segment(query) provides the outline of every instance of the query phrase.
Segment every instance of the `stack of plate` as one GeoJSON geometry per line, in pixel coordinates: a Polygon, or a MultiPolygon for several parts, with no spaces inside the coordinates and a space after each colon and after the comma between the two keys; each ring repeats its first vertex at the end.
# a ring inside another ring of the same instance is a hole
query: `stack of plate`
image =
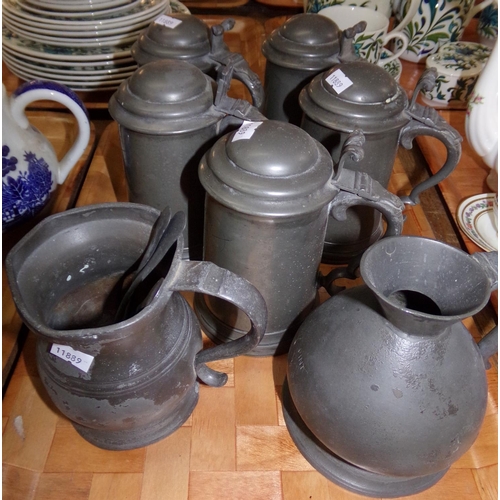
{"type": "Polygon", "coordinates": [[[142,30],[160,15],[172,12],[190,12],[176,0],[3,0],[2,19],[2,58],[12,73],[25,80],[39,79],[57,81],[77,91],[110,90],[117,88],[120,83],[134,72],[137,66],[130,54],[130,49],[142,30]]]}

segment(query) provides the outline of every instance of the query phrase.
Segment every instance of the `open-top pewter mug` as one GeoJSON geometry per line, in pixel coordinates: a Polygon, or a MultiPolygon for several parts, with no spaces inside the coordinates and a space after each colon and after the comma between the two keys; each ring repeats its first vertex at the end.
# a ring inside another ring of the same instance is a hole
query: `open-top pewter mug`
{"type": "Polygon", "coordinates": [[[264,97],[264,91],[258,75],[251,70],[247,62],[241,54],[231,52],[223,38],[224,32],[234,28],[235,20],[230,18],[209,28],[205,22],[192,15],[179,13],[180,14],[161,15],[144,30],[131,48],[131,55],[139,66],[161,59],[171,59],[180,60],[191,63],[210,76],[215,79],[219,68],[231,64],[234,69],[233,77],[243,83],[249,90],[254,106],[259,108],[263,105],[264,97]]]}
{"type": "MultiPolygon", "coordinates": [[[[248,354],[263,356],[280,354],[287,351],[291,340],[301,321],[318,303],[318,289],[323,279],[318,273],[329,214],[342,219],[349,206],[364,204],[382,211],[388,223],[387,235],[401,234],[403,222],[402,211],[404,206],[399,198],[389,193],[365,174],[342,168],[348,156],[362,157],[362,136],[356,133],[347,139],[341,158],[335,166],[326,149],[297,126],[280,121],[268,120],[243,124],[238,131],[224,135],[203,158],[199,170],[200,179],[207,193],[205,207],[204,260],[213,262],[247,279],[256,286],[266,301],[268,312],[268,324],[262,342],[248,354]]],[[[248,329],[248,320],[229,304],[198,294],[195,298],[195,311],[205,333],[218,344],[242,336],[248,329]]]]}
{"type": "Polygon", "coordinates": [[[244,279],[211,263],[182,260],[182,233],[163,264],[163,268],[152,274],[145,284],[146,306],[132,317],[119,322],[114,321],[119,294],[114,293],[123,275],[141,256],[159,212],[152,207],[130,203],[109,203],[73,209],[50,217],[40,223],[11,250],[7,257],[6,268],[14,300],[22,318],[37,337],[37,364],[40,377],[51,399],[85,439],[101,448],[119,450],[141,447],[159,440],[173,432],[187,419],[197,404],[199,388],[197,378],[212,386],[224,385],[228,377],[205,366],[207,362],[241,355],[258,344],[265,329],[267,312],[264,300],[256,288],[244,279]],[[215,295],[242,308],[252,326],[244,337],[234,342],[202,350],[202,337],[195,315],[179,291],[192,291],[215,295]],[[147,293],[153,285],[153,293],[147,293]]]}
{"type": "Polygon", "coordinates": [[[498,339],[496,328],[477,344],[461,321],[477,313],[487,304],[492,290],[497,287],[497,252],[469,254],[438,241],[419,237],[399,236],[381,240],[368,249],[362,257],[360,271],[365,284],[348,289],[329,299],[309,315],[299,329],[290,348],[283,398],[285,422],[295,443],[308,461],[327,478],[345,488],[362,495],[385,498],[415,494],[434,485],[475,441],[484,418],[488,395],[485,368],[489,368],[488,358],[497,352],[498,339]]]}
{"type": "MultiPolygon", "coordinates": [[[[405,90],[382,68],[364,61],[336,64],[328,71],[316,76],[300,93],[299,102],[304,113],[301,127],[326,147],[336,161],[338,161],[345,138],[357,128],[365,135],[364,158],[357,162],[347,159],[346,167],[356,171],[365,172],[387,189],[399,146],[410,149],[414,138],[419,135],[428,135],[436,138],[445,145],[447,152],[446,162],[435,175],[414,187],[409,196],[403,198],[405,203],[414,204],[418,202],[418,195],[447,177],[457,165],[461,155],[461,135],[432,109],[414,102],[421,88],[431,89],[434,85],[436,76],[435,68],[427,70],[420,79],[409,103],[405,90]]],[[[323,258],[325,262],[342,263],[361,253],[380,236],[382,229],[381,218],[377,212],[366,207],[356,207],[347,212],[347,219],[343,221],[329,220],[323,258]]]]}
{"type": "Polygon", "coordinates": [[[332,20],[315,14],[299,14],[290,18],[282,25],[274,30],[262,44],[262,52],[266,59],[266,64],[264,85],[265,99],[263,112],[268,119],[278,120],[300,125],[302,112],[298,104],[298,97],[301,90],[314,76],[339,62],[358,59],[353,46],[353,36],[364,29],[364,23],[342,32],[332,20]]]}
{"type": "Polygon", "coordinates": [[[9,96],[2,84],[2,230],[5,230],[37,214],[48,203],[51,193],[56,189],[57,185],[62,184],[87,147],[90,137],[90,124],[86,108],[78,96],[69,88],[56,82],[42,81],[32,81],[22,85],[9,96]],[[75,140],[63,158],[59,160],[49,140],[38,130],[30,124],[25,112],[26,107],[32,103],[41,100],[50,100],[61,104],[68,108],[75,117],[79,129],[75,140]]]}
{"type": "Polygon", "coordinates": [[[109,112],[118,123],[130,201],[150,205],[161,210],[168,204],[173,212],[182,211],[187,215],[188,222],[184,232],[185,247],[184,258],[200,259],[202,253],[204,192],[198,178],[198,165],[203,154],[212,146],[216,139],[226,132],[239,126],[244,119],[263,119],[262,114],[247,101],[231,99],[226,95],[232,76],[232,65],[220,67],[217,83],[193,65],[184,61],[168,60],[158,60],[142,66],[128,79],[122,83],[109,101],[109,112]]]}

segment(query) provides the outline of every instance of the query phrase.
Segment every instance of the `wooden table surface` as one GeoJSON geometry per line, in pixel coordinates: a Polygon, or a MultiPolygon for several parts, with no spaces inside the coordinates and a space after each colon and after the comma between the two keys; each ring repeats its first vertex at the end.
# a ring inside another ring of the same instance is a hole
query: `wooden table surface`
{"type": "MultiPolygon", "coordinates": [[[[286,356],[262,358],[245,357],[217,362],[213,366],[230,374],[228,384],[221,389],[201,385],[199,403],[186,423],[172,435],[155,444],[136,450],[118,452],[102,450],[88,443],[76,433],[71,424],[54,406],[41,385],[34,359],[35,336],[30,332],[5,391],[3,401],[3,498],[7,500],[123,500],[191,499],[252,500],[297,499],[352,500],[365,498],[337,487],[312,468],[295,447],[284,424],[281,406],[281,388],[286,372],[286,356]]],[[[413,500],[464,499],[491,500],[498,497],[498,399],[497,359],[487,374],[489,392],[486,416],[479,436],[472,448],[456,463],[439,483],[425,492],[407,498],[413,500]]],[[[80,189],[73,191],[73,203],[77,206],[128,199],[116,123],[95,119],[94,123],[98,144],[80,189]]],[[[399,194],[411,191],[409,165],[412,161],[422,170],[422,158],[432,165],[434,152],[422,145],[423,158],[401,154],[396,161],[389,189],[399,194]]],[[[435,217],[426,217],[426,204],[406,208],[405,233],[441,239],[440,224],[434,225],[435,217]]],[[[436,217],[444,224],[450,224],[457,237],[455,245],[468,247],[463,234],[454,226],[453,211],[447,205],[447,184],[442,183],[436,195],[445,197],[440,201],[442,212],[436,217]]],[[[496,312],[491,308],[479,318],[469,318],[464,323],[477,341],[496,321],[496,312]]],[[[475,175],[485,169],[473,155],[467,155],[460,167],[475,175]]],[[[414,76],[423,68],[405,63],[402,80],[409,91],[414,76]]],[[[468,195],[465,190],[461,174],[452,184],[458,198],[468,195]]],[[[60,118],[43,111],[43,124],[49,128],[60,118]]],[[[453,123],[461,112],[443,113],[453,123]]],[[[254,63],[262,77],[263,62],[257,57],[254,63]]],[[[241,46],[251,46],[253,37],[249,37],[241,46]]],[[[234,38],[233,43],[240,43],[245,34],[234,38]]],[[[328,298],[326,292],[320,291],[321,300],[328,298]]],[[[265,25],[258,28],[250,23],[262,35],[265,25]]],[[[5,333],[6,303],[3,299],[5,333]]],[[[60,206],[61,211],[73,205],[60,206]]],[[[322,265],[323,272],[330,267],[322,265]]]]}

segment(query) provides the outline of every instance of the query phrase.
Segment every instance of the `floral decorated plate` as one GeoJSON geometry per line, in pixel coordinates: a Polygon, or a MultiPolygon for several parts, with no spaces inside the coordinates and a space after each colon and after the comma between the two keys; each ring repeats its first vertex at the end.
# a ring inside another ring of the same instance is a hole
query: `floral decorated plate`
{"type": "MultiPolygon", "coordinates": [[[[400,60],[397,58],[382,65],[385,70],[391,74],[396,81],[399,81],[402,71],[402,65],[400,60]]],[[[393,53],[387,49],[384,48],[382,52],[381,59],[382,60],[389,57],[393,55],[393,53]]]]}
{"type": "Polygon", "coordinates": [[[65,2],[50,0],[24,0],[24,2],[38,8],[55,11],[70,12],[79,12],[86,13],[120,6],[132,3],[133,0],[87,0],[81,1],[75,0],[63,1],[65,2]]]}
{"type": "Polygon", "coordinates": [[[494,202],[495,194],[489,193],[487,194],[481,194],[470,197],[463,201],[458,208],[457,213],[457,220],[460,227],[467,236],[475,243],[485,251],[494,251],[498,250],[498,233],[495,225],[494,202]]]}

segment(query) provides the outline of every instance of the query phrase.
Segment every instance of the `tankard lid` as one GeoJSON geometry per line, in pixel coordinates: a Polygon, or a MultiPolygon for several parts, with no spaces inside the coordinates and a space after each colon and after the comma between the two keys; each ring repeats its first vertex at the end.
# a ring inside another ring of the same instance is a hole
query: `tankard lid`
{"type": "Polygon", "coordinates": [[[278,65],[294,69],[309,70],[322,70],[330,67],[337,62],[340,49],[340,42],[341,32],[336,23],[327,17],[304,13],[293,16],[282,25],[274,30],[262,45],[262,51],[266,59],[278,65]]]}
{"type": "Polygon", "coordinates": [[[109,102],[109,111],[111,115],[120,125],[135,131],[161,135],[171,133],[178,133],[201,129],[219,120],[224,115],[214,107],[215,82],[196,67],[186,62],[166,59],[152,62],[145,65],[136,70],[133,75],[123,82],[112,96],[109,102]]]}
{"type": "Polygon", "coordinates": [[[344,132],[351,132],[356,128],[360,128],[364,133],[389,131],[396,128],[400,128],[410,120],[405,111],[408,105],[408,99],[404,90],[387,71],[377,65],[364,61],[358,61],[337,64],[327,71],[315,77],[301,92],[299,96],[299,103],[306,116],[327,127],[340,130],[344,132]]]}
{"type": "Polygon", "coordinates": [[[237,130],[223,136],[203,158],[199,168],[199,177],[208,194],[227,206],[244,213],[265,216],[288,216],[311,212],[329,203],[338,191],[332,182],[333,161],[326,149],[307,133],[295,125],[273,120],[266,120],[259,122],[246,122],[237,130]]]}
{"type": "Polygon", "coordinates": [[[210,53],[209,27],[201,20],[190,14],[177,13],[159,17],[143,30],[131,49],[131,55],[140,66],[159,59],[178,59],[189,62],[205,72],[211,65],[203,57],[210,53]]]}

